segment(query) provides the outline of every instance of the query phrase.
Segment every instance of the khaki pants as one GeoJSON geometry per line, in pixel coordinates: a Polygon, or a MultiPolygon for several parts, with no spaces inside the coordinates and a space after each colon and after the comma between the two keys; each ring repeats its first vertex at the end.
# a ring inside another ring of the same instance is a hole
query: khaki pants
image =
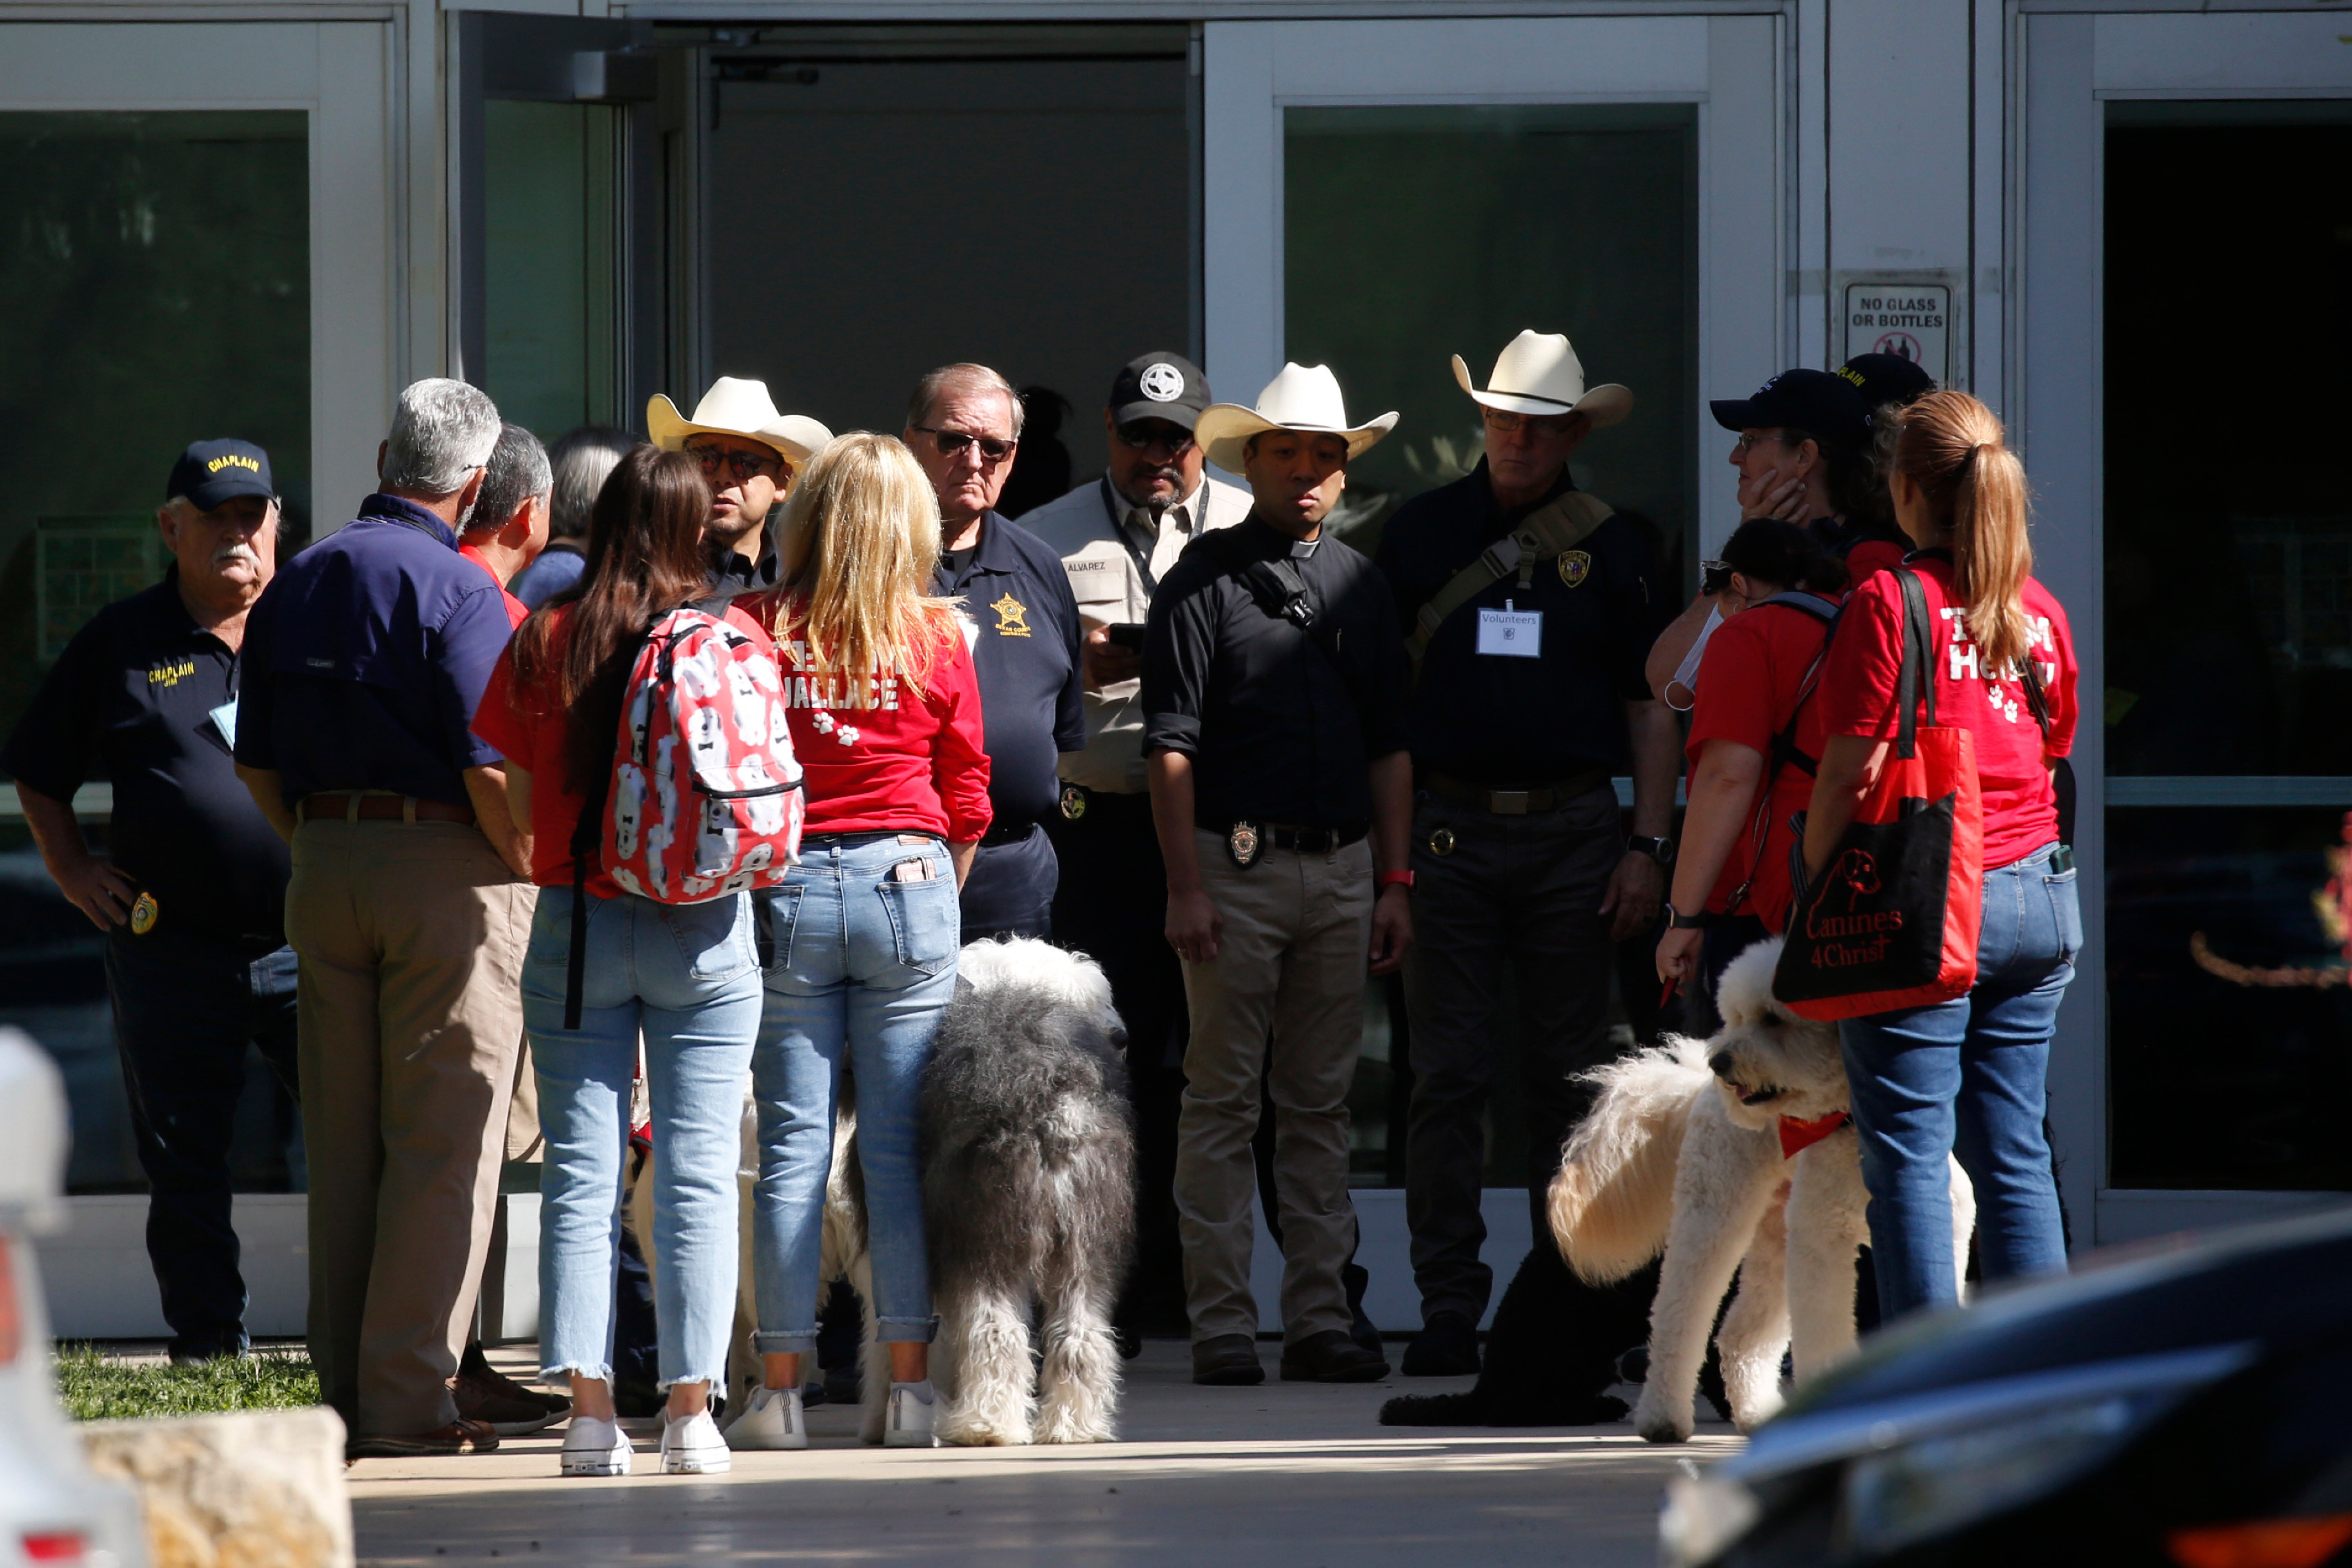
{"type": "Polygon", "coordinates": [[[474,826],[453,824],[316,820],[297,829],[288,900],[288,936],[299,957],[299,1033],[303,1122],[310,1171],[309,1342],[325,1402],[337,1408],[354,1435],[406,1435],[436,1429],[457,1417],[449,1384],[468,1333],[490,1230],[521,1029],[520,980],[534,900],[474,826]]]}
{"type": "Polygon", "coordinates": [[[1256,1332],[1258,1318],[1250,1289],[1255,1185],[1251,1141],[1260,1117],[1260,1081],[1274,1102],[1276,1194],[1286,1252],[1281,1310],[1286,1342],[1351,1325],[1339,1273],[1355,1243],[1356,1223],[1349,1191],[1349,1117],[1346,1103],[1360,1045],[1370,923],[1375,892],[1370,846],[1363,840],[1328,855],[1266,849],[1248,869],[1233,865],[1222,837],[1200,830],[1196,839],[1204,888],[1223,920],[1217,958],[1183,966],[1191,1022],[1174,1185],[1193,1340],[1256,1332]]]}

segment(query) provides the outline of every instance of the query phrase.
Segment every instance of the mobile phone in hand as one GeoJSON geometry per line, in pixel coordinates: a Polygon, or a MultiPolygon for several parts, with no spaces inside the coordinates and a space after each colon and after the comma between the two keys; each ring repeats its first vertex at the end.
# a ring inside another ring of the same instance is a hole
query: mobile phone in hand
{"type": "Polygon", "coordinates": [[[1144,647],[1145,626],[1141,623],[1111,623],[1105,627],[1106,639],[1110,645],[1139,653],[1144,647]]]}

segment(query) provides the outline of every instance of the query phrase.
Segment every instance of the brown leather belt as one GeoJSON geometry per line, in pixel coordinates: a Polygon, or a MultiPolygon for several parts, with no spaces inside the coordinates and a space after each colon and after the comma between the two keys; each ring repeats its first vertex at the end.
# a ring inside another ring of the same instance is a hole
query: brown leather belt
{"type": "Polygon", "coordinates": [[[1451,805],[1498,815],[1526,815],[1553,811],[1611,784],[1611,775],[1606,769],[1593,769],[1545,785],[1521,790],[1501,790],[1475,785],[1440,774],[1424,773],[1417,781],[1419,787],[1451,805]]]}
{"type": "Polygon", "coordinates": [[[299,821],[348,820],[457,823],[470,826],[477,819],[471,806],[459,806],[431,800],[401,795],[340,793],[323,793],[306,795],[296,808],[299,821]]]}

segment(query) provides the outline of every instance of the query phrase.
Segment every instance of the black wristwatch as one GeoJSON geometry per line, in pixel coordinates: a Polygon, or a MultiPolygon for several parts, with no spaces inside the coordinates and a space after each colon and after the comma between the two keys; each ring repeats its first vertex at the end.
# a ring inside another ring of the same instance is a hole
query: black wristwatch
{"type": "Polygon", "coordinates": [[[1669,919],[1670,928],[1677,930],[1702,929],[1708,923],[1705,913],[1685,913],[1677,910],[1669,902],[1664,907],[1669,919]]]}
{"type": "Polygon", "coordinates": [[[1676,854],[1676,842],[1672,837],[1631,836],[1627,844],[1629,852],[1648,855],[1663,868],[1669,868],[1674,864],[1676,854]]]}

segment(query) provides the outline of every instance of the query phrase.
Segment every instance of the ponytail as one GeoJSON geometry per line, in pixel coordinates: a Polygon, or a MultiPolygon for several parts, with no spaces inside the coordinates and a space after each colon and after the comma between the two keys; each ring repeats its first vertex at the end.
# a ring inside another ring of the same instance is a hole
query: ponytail
{"type": "Polygon", "coordinates": [[[2000,420],[1983,404],[1966,393],[1946,391],[1927,394],[1902,411],[1892,467],[1918,486],[1937,527],[1950,535],[1955,584],[1970,632],[1990,671],[2022,667],[2032,643],[2021,590],[2032,569],[2027,484],[2021,464],[2007,447],[2000,420]]]}

